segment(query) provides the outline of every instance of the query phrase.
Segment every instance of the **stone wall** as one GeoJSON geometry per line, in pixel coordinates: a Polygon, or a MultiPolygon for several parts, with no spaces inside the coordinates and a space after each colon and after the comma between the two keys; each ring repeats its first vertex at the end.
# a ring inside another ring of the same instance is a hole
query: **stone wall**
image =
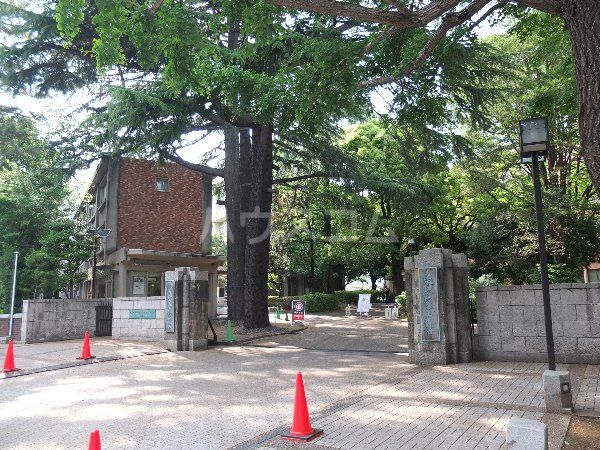
{"type": "Polygon", "coordinates": [[[472,362],[472,350],[468,289],[468,270],[467,259],[464,254],[454,254],[449,249],[423,249],[416,255],[404,258],[406,281],[408,328],[410,362],[424,365],[461,363],[472,362]]]}
{"type": "Polygon", "coordinates": [[[23,300],[23,308],[21,330],[21,340],[27,343],[76,339],[82,338],[87,329],[93,337],[95,331],[96,319],[95,306],[111,300],[103,299],[36,299],[36,300],[23,300]]]}
{"type": "Polygon", "coordinates": [[[114,339],[135,340],[145,340],[149,341],[160,340],[164,340],[165,336],[165,323],[164,319],[165,309],[165,296],[158,296],[156,297],[126,297],[113,299],[113,314],[112,335],[114,339]]]}
{"type": "MultiPolygon", "coordinates": [[[[0,314],[0,337],[8,336],[10,316],[10,314],[0,314]]],[[[15,313],[13,317],[13,338],[16,340],[20,339],[21,321],[22,313],[15,313]]]]}
{"type": "MultiPolygon", "coordinates": [[[[547,362],[543,304],[541,285],[527,285],[525,286],[505,286],[481,287],[476,289],[478,323],[477,332],[473,337],[474,357],[479,360],[547,362]]],[[[600,363],[600,283],[551,284],[550,292],[554,339],[555,343],[556,361],[560,363],[600,363]]]]}

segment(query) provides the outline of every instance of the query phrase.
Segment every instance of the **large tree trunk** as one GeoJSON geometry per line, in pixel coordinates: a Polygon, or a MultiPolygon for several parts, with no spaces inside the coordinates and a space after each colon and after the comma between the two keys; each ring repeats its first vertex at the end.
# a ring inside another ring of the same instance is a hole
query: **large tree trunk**
{"type": "Polygon", "coordinates": [[[399,259],[399,253],[397,249],[395,249],[391,256],[392,287],[391,294],[394,298],[402,292],[404,291],[404,283],[402,274],[403,268],[403,264],[401,259],[399,259]]]}
{"type": "Polygon", "coordinates": [[[232,320],[243,320],[245,307],[244,297],[245,265],[245,233],[240,220],[241,208],[240,165],[239,130],[231,126],[224,129],[225,141],[224,181],[226,197],[227,237],[227,290],[228,318],[232,320]]]}
{"type": "Polygon", "coordinates": [[[563,8],[562,15],[571,37],[573,47],[575,66],[575,73],[578,93],[580,138],[588,171],[597,194],[600,198],[600,2],[596,0],[571,0],[563,2],[563,8]]]}
{"type": "Polygon", "coordinates": [[[252,148],[250,168],[247,178],[251,182],[250,191],[249,214],[246,223],[247,246],[246,250],[245,311],[245,328],[257,328],[269,326],[268,305],[268,277],[270,242],[270,219],[272,199],[272,187],[273,179],[272,175],[273,155],[273,125],[259,125],[252,128],[252,148]]]}

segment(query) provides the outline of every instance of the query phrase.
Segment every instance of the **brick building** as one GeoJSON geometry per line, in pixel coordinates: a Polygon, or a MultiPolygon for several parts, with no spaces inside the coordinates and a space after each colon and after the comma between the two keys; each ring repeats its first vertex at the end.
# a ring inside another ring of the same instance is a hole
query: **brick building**
{"type": "Polygon", "coordinates": [[[209,278],[216,288],[216,272],[224,257],[211,255],[211,228],[212,178],[173,163],[159,165],[154,161],[126,158],[105,158],[101,160],[88,190],[87,198],[81,205],[78,214],[86,220],[89,230],[110,229],[108,237],[98,239],[95,269],[92,258],[81,265],[80,270],[88,273],[88,280],[79,287],[79,298],[142,297],[164,295],[164,272],[179,267],[196,267],[209,272],[209,278]]]}

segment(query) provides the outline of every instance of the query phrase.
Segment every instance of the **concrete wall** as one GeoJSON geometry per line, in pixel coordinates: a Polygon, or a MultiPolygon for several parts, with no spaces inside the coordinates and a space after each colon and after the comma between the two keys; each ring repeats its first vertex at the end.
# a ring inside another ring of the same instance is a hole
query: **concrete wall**
{"type": "Polygon", "coordinates": [[[164,325],[165,303],[165,296],[158,296],[156,297],[126,297],[113,299],[113,314],[112,335],[114,339],[133,340],[143,340],[152,341],[165,339],[164,325]],[[134,318],[136,309],[140,315],[139,310],[154,311],[155,318],[151,319],[145,318],[134,318]]]}
{"type": "MultiPolygon", "coordinates": [[[[505,286],[481,287],[476,289],[478,322],[477,333],[473,336],[474,358],[480,360],[515,361],[525,361],[546,362],[546,343],[541,285],[528,285],[526,286],[505,286]]],[[[551,284],[550,291],[556,361],[562,363],[600,363],[600,283],[551,284]]]]}
{"type": "MultiPolygon", "coordinates": [[[[8,336],[9,326],[10,314],[0,314],[0,337],[8,336]]],[[[21,321],[22,313],[15,313],[13,317],[13,338],[17,340],[20,339],[21,321]]]]}
{"type": "Polygon", "coordinates": [[[87,329],[93,337],[95,329],[96,320],[95,306],[111,300],[103,299],[36,299],[36,300],[23,300],[23,321],[21,327],[21,340],[28,343],[82,338],[87,329]]]}

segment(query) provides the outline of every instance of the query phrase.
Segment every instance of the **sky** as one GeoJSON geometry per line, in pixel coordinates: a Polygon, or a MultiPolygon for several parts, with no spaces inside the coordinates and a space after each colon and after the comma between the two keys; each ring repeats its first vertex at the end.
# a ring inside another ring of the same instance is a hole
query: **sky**
{"type": "MultiPolygon", "coordinates": [[[[85,96],[80,93],[69,95],[55,95],[50,98],[40,99],[22,95],[14,97],[8,93],[0,92],[0,105],[16,107],[26,113],[43,117],[46,119],[40,122],[42,133],[52,133],[64,118],[81,104],[82,100],[85,96]]],[[[213,134],[193,146],[180,151],[179,155],[189,162],[199,162],[206,153],[211,151],[222,144],[222,136],[218,134],[213,134]]],[[[78,171],[70,182],[71,189],[80,195],[84,194],[93,176],[97,162],[87,169],[78,171]]],[[[378,89],[371,97],[375,111],[382,113],[388,112],[387,105],[389,98],[384,89],[378,89]]],[[[503,28],[497,25],[493,27],[485,20],[475,31],[480,38],[504,32],[503,28]]]]}

